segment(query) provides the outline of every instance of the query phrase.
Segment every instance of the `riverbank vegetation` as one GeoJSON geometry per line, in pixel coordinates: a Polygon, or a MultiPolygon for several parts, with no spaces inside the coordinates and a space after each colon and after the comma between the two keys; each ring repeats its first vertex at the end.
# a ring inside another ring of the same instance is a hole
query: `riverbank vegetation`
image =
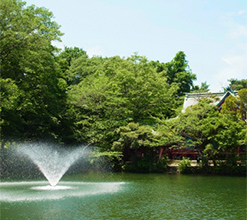
{"type": "Polygon", "coordinates": [[[192,106],[183,113],[181,111],[185,93],[196,92],[208,92],[208,86],[206,82],[199,85],[195,85],[196,76],[190,68],[184,52],[179,51],[170,62],[150,61],[145,56],[141,56],[136,53],[129,57],[88,57],[87,52],[79,47],[59,49],[54,46],[54,41],[59,41],[63,34],[59,31],[60,26],[54,21],[52,13],[46,9],[33,6],[26,7],[24,2],[15,0],[2,0],[0,4],[1,40],[0,48],[1,52],[1,148],[6,148],[12,141],[38,141],[42,140],[54,142],[69,146],[85,143],[98,147],[101,156],[107,157],[114,167],[128,171],[138,171],[159,172],[166,169],[168,157],[156,158],[156,148],[162,146],[196,147],[201,149],[200,154],[202,165],[206,167],[206,159],[212,159],[217,167],[217,158],[221,153],[229,166],[236,165],[238,160],[245,160],[236,153],[236,146],[247,146],[247,127],[246,123],[247,99],[247,79],[240,80],[230,79],[229,89],[238,89],[238,96],[229,96],[222,108],[221,113],[212,103],[215,97],[200,100],[197,105],[192,106]],[[131,157],[132,163],[125,163],[123,156],[127,148],[145,153],[144,157],[131,157]],[[191,142],[186,141],[189,136],[191,142]]]}

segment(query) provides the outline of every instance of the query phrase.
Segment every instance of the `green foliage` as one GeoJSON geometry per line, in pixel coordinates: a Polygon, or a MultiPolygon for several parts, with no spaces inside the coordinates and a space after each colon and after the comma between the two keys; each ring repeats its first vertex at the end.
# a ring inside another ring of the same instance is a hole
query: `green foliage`
{"type": "Polygon", "coordinates": [[[7,113],[5,105],[3,109],[2,121],[4,121],[4,129],[1,134],[1,138],[14,138],[21,137],[24,139],[50,138],[57,139],[62,118],[61,118],[65,106],[66,92],[66,83],[61,75],[60,68],[56,60],[55,54],[58,50],[51,44],[54,40],[60,40],[61,33],[56,22],[52,21],[53,16],[51,12],[43,8],[39,8],[34,6],[25,7],[25,3],[21,1],[11,0],[4,0],[0,2],[0,9],[1,31],[0,36],[1,40],[0,49],[1,76],[3,80],[11,80],[13,88],[6,86],[4,94],[4,100],[13,100],[13,90],[18,91],[18,99],[7,113]]]}
{"type": "Polygon", "coordinates": [[[204,92],[208,92],[209,90],[209,86],[211,85],[208,85],[206,81],[204,82],[202,82],[200,86],[196,85],[197,86],[193,86],[193,93],[196,92],[200,93],[204,92]]]}
{"type": "Polygon", "coordinates": [[[199,104],[189,107],[191,108],[186,109],[185,113],[180,115],[178,119],[174,122],[178,133],[180,135],[184,135],[188,137],[192,137],[194,144],[197,145],[202,146],[203,148],[211,141],[210,139],[211,135],[213,135],[218,126],[217,122],[219,114],[215,106],[210,104],[212,100],[206,99],[202,99],[197,103],[199,104]]]}
{"type": "Polygon", "coordinates": [[[6,139],[10,139],[12,135],[13,136],[20,137],[21,134],[17,131],[20,130],[21,124],[21,119],[19,115],[18,114],[18,110],[17,110],[20,99],[21,94],[17,86],[14,81],[8,78],[6,79],[0,79],[0,101],[1,105],[0,110],[1,118],[0,122],[1,132],[1,140],[6,139]]]}
{"type": "Polygon", "coordinates": [[[166,71],[165,76],[167,77],[167,81],[169,85],[176,83],[179,87],[178,93],[180,96],[187,92],[191,92],[190,91],[193,85],[193,80],[196,80],[196,75],[192,73],[189,67],[188,62],[186,59],[186,56],[184,52],[180,51],[175,55],[175,56],[173,60],[170,62],[166,64],[166,71]]]}
{"type": "Polygon", "coordinates": [[[202,161],[206,158],[216,160],[216,155],[224,152],[224,155],[229,154],[236,154],[237,146],[246,144],[247,127],[245,121],[239,119],[241,118],[232,117],[229,113],[222,110],[221,114],[216,107],[210,103],[214,100],[208,98],[199,100],[198,104],[197,104],[186,109],[185,113],[183,113],[177,118],[172,120],[164,121],[162,125],[159,126],[159,131],[165,138],[162,139],[164,145],[171,145],[174,143],[182,148],[186,147],[186,143],[185,138],[190,137],[193,141],[191,146],[198,147],[202,149],[202,161]]]}
{"type": "Polygon", "coordinates": [[[71,67],[68,71],[68,75],[78,75],[80,79],[79,84],[71,85],[68,92],[70,103],[77,108],[80,113],[76,118],[76,125],[77,135],[82,129],[85,135],[80,140],[85,138],[95,143],[106,146],[113,142],[116,137],[115,131],[118,127],[126,125],[129,122],[138,122],[142,124],[154,124],[158,118],[169,117],[175,114],[174,109],[176,105],[176,101],[173,97],[176,93],[177,87],[173,86],[169,87],[166,82],[166,80],[161,74],[157,74],[155,70],[145,57],[135,55],[126,59],[115,56],[107,59],[92,58],[90,59],[81,57],[73,62],[71,67]]]}
{"type": "Polygon", "coordinates": [[[208,143],[203,151],[205,157],[210,159],[214,159],[215,156],[218,152],[217,148],[211,143],[209,145],[208,143]]]}
{"type": "Polygon", "coordinates": [[[247,88],[243,89],[242,89],[238,91],[238,99],[237,97],[238,110],[240,117],[241,120],[247,120],[247,88]]]}
{"type": "Polygon", "coordinates": [[[246,139],[246,126],[245,122],[241,121],[237,122],[232,120],[229,120],[229,116],[228,118],[227,115],[220,115],[218,122],[218,128],[217,133],[215,133],[212,137],[218,144],[219,145],[219,149],[227,151],[234,152],[235,151],[237,146],[240,145],[244,144],[246,139]]]}
{"type": "Polygon", "coordinates": [[[123,170],[133,172],[163,172],[167,167],[167,157],[165,156],[160,159],[156,157],[155,152],[156,154],[156,147],[159,146],[159,139],[154,131],[151,126],[143,125],[139,125],[139,123],[130,123],[126,126],[123,126],[117,129],[117,132],[120,136],[119,140],[113,143],[113,149],[116,150],[122,151],[125,149],[135,149],[142,152],[142,157],[134,156],[132,158],[131,163],[128,163],[123,166],[123,170]]]}
{"type": "Polygon", "coordinates": [[[186,172],[191,165],[191,162],[189,158],[187,158],[183,157],[183,158],[179,163],[178,168],[181,173],[186,172]]]}
{"type": "Polygon", "coordinates": [[[118,127],[117,132],[120,136],[119,140],[114,142],[113,144],[113,148],[122,150],[126,147],[133,149],[143,148],[148,147],[148,148],[152,147],[157,146],[158,142],[155,142],[155,134],[152,129],[152,127],[145,125],[139,125],[139,123],[132,123],[134,122],[130,123],[126,126],[118,127]]]}
{"type": "Polygon", "coordinates": [[[103,72],[101,71],[103,63],[107,60],[107,58],[97,57],[88,58],[85,56],[81,56],[76,59],[73,59],[71,62],[71,66],[70,66],[68,71],[66,71],[66,75],[65,73],[69,85],[73,85],[77,84],[82,81],[86,77],[93,74],[100,74],[103,72]]]}
{"type": "Polygon", "coordinates": [[[82,49],[77,47],[72,48],[68,47],[65,47],[63,51],[59,53],[58,57],[60,66],[63,72],[64,72],[70,68],[72,62],[74,59],[78,59],[80,57],[88,58],[87,54],[85,53],[87,52],[82,49]]]}
{"type": "Polygon", "coordinates": [[[163,157],[162,159],[154,158],[156,157],[151,157],[147,155],[147,156],[144,157],[123,165],[122,168],[123,171],[130,172],[139,172],[143,173],[158,172],[162,172],[166,171],[167,167],[167,157],[163,157]]]}
{"type": "Polygon", "coordinates": [[[87,158],[92,165],[100,170],[105,171],[120,171],[121,169],[122,153],[117,151],[102,151],[102,149],[94,147],[94,149],[87,158]]]}
{"type": "Polygon", "coordinates": [[[238,96],[235,96],[237,97],[231,95],[227,97],[223,106],[222,107],[222,113],[228,115],[232,117],[236,120],[246,120],[247,116],[247,89],[242,89],[238,91],[238,96]]]}
{"type": "Polygon", "coordinates": [[[43,8],[38,8],[33,5],[25,8],[25,3],[21,1],[11,0],[2,0],[0,4],[1,36],[0,34],[1,42],[0,46],[1,54],[1,76],[4,78],[10,78],[19,83],[26,78],[33,77],[37,74],[36,71],[38,70],[43,72],[48,70],[51,66],[46,64],[52,59],[54,59],[51,53],[57,49],[50,43],[55,40],[60,40],[61,33],[59,30],[59,26],[55,22],[51,20],[53,17],[52,13],[43,8]]]}
{"type": "MultiPolygon", "coordinates": [[[[196,75],[192,73],[192,72],[188,64],[185,53],[183,51],[179,51],[175,56],[172,61],[171,61],[167,63],[161,63],[158,61],[152,61],[150,62],[156,70],[157,73],[161,73],[167,80],[167,84],[171,86],[171,85],[175,85],[179,87],[176,94],[179,97],[183,96],[184,94],[189,92],[193,89],[198,91],[199,87],[193,85],[193,81],[196,80],[196,75]]],[[[206,90],[207,90],[209,86],[206,83],[202,84],[201,89],[206,90]]],[[[182,103],[182,99],[180,99],[180,104],[182,103]]]]}
{"type": "Polygon", "coordinates": [[[222,126],[227,130],[222,130],[222,135],[225,135],[223,136],[219,136],[222,138],[216,137],[220,139],[219,142],[224,143],[224,136],[229,137],[229,140],[225,143],[227,144],[236,146],[237,145],[247,145],[247,127],[246,123],[247,111],[247,89],[240,89],[237,97],[230,96],[226,98],[225,102],[222,107],[222,116],[225,120],[226,121],[222,126]]]}
{"type": "Polygon", "coordinates": [[[186,137],[183,137],[180,133],[180,128],[177,127],[178,119],[179,118],[172,118],[174,119],[170,119],[160,120],[159,124],[157,125],[155,138],[158,142],[160,147],[161,146],[169,146],[176,145],[180,146],[184,144],[186,141],[186,137]]]}
{"type": "Polygon", "coordinates": [[[231,88],[229,89],[236,90],[237,90],[237,91],[245,88],[246,90],[247,88],[247,79],[238,80],[236,79],[231,79],[227,81],[231,82],[230,83],[229,87],[231,88]]]}

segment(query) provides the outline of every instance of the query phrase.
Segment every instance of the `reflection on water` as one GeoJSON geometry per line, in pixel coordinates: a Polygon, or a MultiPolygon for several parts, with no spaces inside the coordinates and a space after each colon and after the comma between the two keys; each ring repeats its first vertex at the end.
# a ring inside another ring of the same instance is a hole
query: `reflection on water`
{"type": "Polygon", "coordinates": [[[50,191],[59,190],[65,190],[72,189],[72,187],[68,186],[64,186],[56,185],[58,186],[53,186],[47,185],[49,186],[41,186],[31,187],[31,189],[36,190],[46,190],[50,191]]]}
{"type": "Polygon", "coordinates": [[[153,174],[89,174],[70,177],[59,183],[59,187],[69,187],[68,189],[52,190],[37,189],[37,187],[47,187],[47,182],[23,182],[22,186],[13,184],[12,185],[1,183],[1,214],[2,219],[87,219],[174,219],[231,219],[246,220],[246,178],[242,177],[196,176],[153,174]]]}
{"type": "Polygon", "coordinates": [[[58,186],[53,186],[47,185],[47,182],[38,182],[32,181],[34,182],[10,182],[0,183],[1,190],[1,194],[0,201],[10,202],[23,201],[51,200],[61,199],[65,197],[82,197],[88,195],[94,195],[106,193],[111,193],[118,192],[123,182],[66,182],[60,182],[58,186]]]}

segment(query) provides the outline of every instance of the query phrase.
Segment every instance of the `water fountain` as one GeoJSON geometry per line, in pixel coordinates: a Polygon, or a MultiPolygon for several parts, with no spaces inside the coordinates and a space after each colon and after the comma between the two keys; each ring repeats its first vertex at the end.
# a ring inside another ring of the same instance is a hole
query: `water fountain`
{"type": "Polygon", "coordinates": [[[124,183],[120,182],[94,182],[72,181],[60,181],[63,176],[74,163],[79,160],[86,157],[90,153],[91,149],[88,149],[87,146],[83,146],[71,149],[65,149],[54,145],[41,143],[30,143],[28,144],[20,144],[14,148],[16,148],[16,155],[20,155],[23,161],[29,161],[28,158],[34,163],[46,178],[48,180],[49,184],[45,181],[32,181],[10,182],[0,182],[1,194],[0,201],[21,201],[46,200],[60,199],[66,197],[74,197],[116,192],[120,189],[119,187],[124,183]]]}
{"type": "Polygon", "coordinates": [[[37,165],[40,170],[44,175],[49,182],[52,187],[56,186],[59,181],[72,164],[85,155],[86,151],[86,147],[80,147],[72,150],[62,149],[54,145],[35,143],[37,144],[23,144],[18,147],[18,152],[27,156],[37,165]]]}

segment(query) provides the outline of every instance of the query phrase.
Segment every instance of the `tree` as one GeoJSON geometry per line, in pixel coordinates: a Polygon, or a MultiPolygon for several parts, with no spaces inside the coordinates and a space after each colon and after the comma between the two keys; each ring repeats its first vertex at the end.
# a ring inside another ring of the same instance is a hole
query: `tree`
{"type": "Polygon", "coordinates": [[[166,167],[166,158],[160,158],[156,157],[157,151],[157,147],[160,146],[157,136],[152,127],[147,125],[141,125],[138,123],[134,123],[132,122],[125,126],[120,127],[116,130],[120,137],[118,140],[113,143],[113,149],[122,151],[130,157],[126,158],[128,161],[129,159],[133,162],[130,164],[125,164],[123,168],[128,171],[149,172],[163,172],[166,167]]]}
{"type": "Polygon", "coordinates": [[[236,90],[240,90],[245,88],[246,90],[247,88],[247,79],[243,79],[241,80],[233,79],[233,78],[227,81],[231,82],[230,83],[229,87],[231,88],[229,89],[236,90]]]}
{"type": "Polygon", "coordinates": [[[226,114],[234,118],[236,121],[241,120],[246,120],[247,118],[247,89],[242,89],[238,91],[238,95],[236,97],[231,95],[226,98],[225,102],[222,107],[222,113],[226,114]]]}
{"type": "Polygon", "coordinates": [[[192,91],[195,92],[200,92],[198,93],[204,92],[208,92],[209,90],[209,86],[206,81],[204,82],[202,82],[200,86],[196,85],[197,86],[193,86],[192,91]]]}
{"type": "MultiPolygon", "coordinates": [[[[155,68],[157,73],[162,73],[167,79],[167,81],[168,85],[177,84],[179,87],[178,94],[179,96],[183,96],[185,92],[190,92],[192,88],[198,88],[193,86],[193,80],[196,80],[196,75],[192,73],[187,61],[185,53],[183,51],[179,51],[175,56],[172,61],[171,61],[167,63],[161,63],[158,61],[151,61],[150,64],[155,68]]],[[[202,86],[206,86],[205,89],[209,88],[208,87],[205,82],[205,85],[203,84],[202,86]]]]}
{"type": "Polygon", "coordinates": [[[126,126],[122,126],[117,129],[117,133],[121,134],[119,140],[114,142],[113,144],[113,148],[115,149],[122,150],[125,148],[135,149],[148,148],[152,148],[157,145],[154,140],[155,135],[152,131],[152,127],[151,126],[143,125],[139,125],[139,123],[135,123],[131,122],[126,126]]]}
{"type": "MultiPolygon", "coordinates": [[[[106,146],[113,142],[116,138],[115,129],[130,122],[137,122],[141,124],[154,124],[158,118],[174,116],[175,112],[174,109],[176,105],[176,101],[174,97],[177,90],[176,86],[169,87],[166,82],[166,78],[156,72],[152,65],[148,62],[146,58],[135,55],[126,59],[118,57],[113,57],[105,59],[103,63],[99,66],[95,66],[96,71],[82,78],[80,83],[76,85],[71,85],[68,93],[72,104],[79,112],[76,125],[78,134],[83,131],[79,136],[83,139],[106,146]]],[[[79,58],[72,65],[70,70],[74,70],[74,64],[79,69],[84,69],[78,65],[79,58]]],[[[81,63],[84,68],[85,63],[81,63]]]]}
{"type": "Polygon", "coordinates": [[[1,22],[1,43],[0,47],[1,51],[1,76],[4,78],[11,78],[19,83],[23,80],[28,73],[35,68],[45,68],[44,62],[49,58],[56,49],[51,43],[53,40],[60,40],[61,33],[57,24],[51,20],[53,16],[51,12],[43,8],[37,8],[33,5],[25,8],[25,2],[14,0],[4,0],[0,2],[1,10],[1,16],[0,14],[1,22]]]}
{"type": "Polygon", "coordinates": [[[238,110],[241,119],[246,121],[247,119],[247,88],[239,90],[238,95],[239,99],[238,97],[237,103],[239,107],[238,110]]]}
{"type": "Polygon", "coordinates": [[[0,79],[0,100],[1,106],[0,110],[1,118],[0,122],[1,134],[0,138],[2,142],[2,148],[3,148],[6,141],[12,137],[10,136],[20,137],[21,135],[20,131],[21,129],[21,120],[22,122],[20,115],[16,114],[16,110],[18,106],[18,103],[20,99],[20,91],[14,81],[10,79],[0,79]]]}
{"type": "MultiPolygon", "coordinates": [[[[200,147],[202,151],[202,157],[208,156],[210,158],[214,160],[216,159],[216,155],[222,152],[231,155],[236,155],[236,150],[238,145],[246,144],[247,128],[245,121],[239,121],[234,117],[229,116],[229,114],[224,113],[220,113],[216,107],[211,104],[213,100],[206,98],[200,100],[197,104],[190,107],[186,109],[185,113],[183,113],[177,118],[169,122],[165,122],[171,132],[173,132],[173,144],[176,144],[182,148],[187,147],[185,139],[189,137],[192,141],[189,146],[200,147]]],[[[167,138],[168,143],[164,141],[163,145],[171,144],[171,138],[167,138]]],[[[166,132],[162,135],[169,136],[169,133],[166,132]]],[[[161,128],[158,132],[162,132],[161,128]]],[[[169,129],[164,129],[166,131],[169,129]]],[[[236,157],[235,160],[236,163],[236,157]]]]}
{"type": "Polygon", "coordinates": [[[88,56],[84,50],[80,48],[76,47],[72,48],[68,47],[65,47],[63,51],[59,53],[58,57],[60,66],[63,72],[67,72],[65,71],[69,69],[70,65],[71,67],[72,60],[76,59],[80,57],[88,58],[88,56]]]}
{"type": "MultiPolygon", "coordinates": [[[[40,138],[57,138],[59,131],[62,113],[65,107],[66,89],[67,85],[61,74],[60,68],[57,62],[56,54],[58,50],[52,44],[53,41],[60,40],[61,33],[59,30],[59,26],[56,22],[52,21],[53,16],[51,12],[44,8],[40,8],[33,6],[25,7],[25,2],[17,0],[2,0],[0,3],[0,10],[1,30],[0,34],[1,40],[0,48],[1,54],[0,58],[1,64],[1,78],[17,86],[19,92],[18,101],[12,109],[12,113],[20,118],[21,124],[18,129],[18,133],[22,133],[23,138],[33,139],[40,138]]],[[[7,138],[12,133],[6,134],[6,131],[11,129],[14,119],[4,110],[5,112],[2,119],[6,122],[2,135],[7,138]]],[[[11,95],[10,91],[5,94],[11,95]]],[[[10,86],[5,88],[9,90],[10,86]]]]}
{"type": "Polygon", "coordinates": [[[107,58],[97,57],[87,58],[86,56],[82,55],[75,59],[72,59],[71,61],[71,65],[67,71],[66,70],[65,75],[68,85],[75,85],[82,81],[86,77],[89,75],[96,74],[100,73],[102,68],[103,63],[107,60],[107,58]]]}
{"type": "Polygon", "coordinates": [[[179,51],[175,56],[171,62],[166,63],[166,67],[165,72],[166,70],[165,76],[167,77],[167,81],[169,85],[176,83],[179,87],[178,94],[179,96],[183,96],[185,92],[190,92],[193,86],[193,80],[196,80],[196,75],[192,73],[187,61],[185,53],[183,51],[179,51]]]}
{"type": "Polygon", "coordinates": [[[123,125],[125,116],[126,116],[124,105],[125,100],[121,98],[119,90],[114,82],[104,75],[98,76],[90,75],[77,85],[71,86],[69,93],[69,99],[72,105],[71,108],[76,112],[75,117],[75,133],[78,141],[83,142],[81,141],[97,144],[105,147],[109,147],[109,143],[114,137],[114,130],[119,126],[123,125]]]}

